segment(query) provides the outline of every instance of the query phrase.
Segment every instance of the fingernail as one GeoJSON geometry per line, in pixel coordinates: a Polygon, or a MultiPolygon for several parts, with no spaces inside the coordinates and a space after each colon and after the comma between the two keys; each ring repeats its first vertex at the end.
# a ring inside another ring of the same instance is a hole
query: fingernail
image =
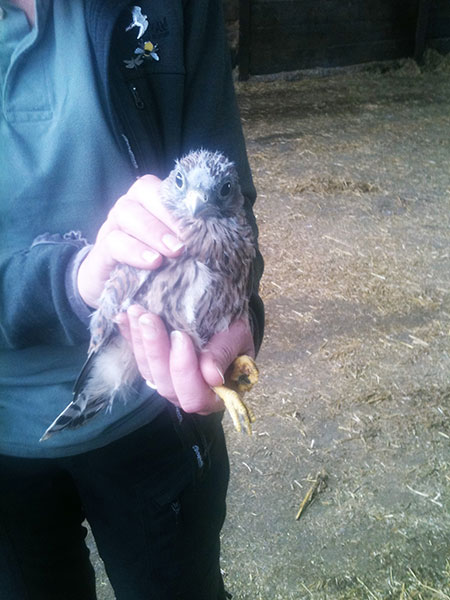
{"type": "Polygon", "coordinates": [[[177,330],[173,330],[170,335],[171,339],[172,346],[180,347],[183,343],[183,336],[181,332],[177,330]]]}
{"type": "Polygon", "coordinates": [[[222,380],[222,384],[224,385],[225,383],[225,378],[223,373],[220,368],[216,365],[215,364],[216,369],[220,376],[222,380]]]}
{"type": "Polygon", "coordinates": [[[150,264],[154,263],[159,257],[159,253],[148,250],[147,250],[142,253],[142,258],[143,256],[144,260],[150,264]]]}
{"type": "Polygon", "coordinates": [[[145,382],[147,386],[153,390],[156,390],[157,389],[154,383],[147,379],[145,382]]]}
{"type": "Polygon", "coordinates": [[[162,239],[163,243],[172,251],[175,252],[181,249],[184,245],[179,239],[174,236],[170,234],[165,234],[162,239]]]}

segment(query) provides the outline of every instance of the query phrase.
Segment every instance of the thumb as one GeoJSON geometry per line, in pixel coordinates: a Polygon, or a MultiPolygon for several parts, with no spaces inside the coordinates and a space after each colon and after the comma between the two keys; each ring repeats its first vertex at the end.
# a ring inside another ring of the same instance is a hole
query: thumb
{"type": "Polygon", "coordinates": [[[254,357],[255,353],[253,339],[248,321],[240,319],[231,324],[227,330],[215,334],[208,343],[202,352],[199,359],[201,372],[205,381],[211,386],[216,386],[224,383],[224,375],[227,369],[237,356],[247,354],[254,357]]]}

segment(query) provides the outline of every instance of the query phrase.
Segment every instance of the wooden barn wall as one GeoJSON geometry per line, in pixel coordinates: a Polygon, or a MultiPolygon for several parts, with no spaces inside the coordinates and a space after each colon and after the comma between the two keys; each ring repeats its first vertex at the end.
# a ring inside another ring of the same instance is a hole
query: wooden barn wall
{"type": "Polygon", "coordinates": [[[427,44],[441,51],[450,51],[450,0],[240,0],[240,66],[244,74],[262,74],[319,67],[333,67],[414,56],[415,41],[419,3],[424,1],[427,6],[427,44]]]}
{"type": "Polygon", "coordinates": [[[446,54],[450,52],[450,0],[431,0],[430,5],[430,9],[428,22],[427,39],[427,45],[435,49],[441,53],[446,54]]]}

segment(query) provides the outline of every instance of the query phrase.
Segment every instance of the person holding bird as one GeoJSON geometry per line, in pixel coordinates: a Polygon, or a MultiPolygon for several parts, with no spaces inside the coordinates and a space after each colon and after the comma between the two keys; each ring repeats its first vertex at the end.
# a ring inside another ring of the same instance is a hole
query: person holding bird
{"type": "Polygon", "coordinates": [[[221,2],[213,0],[142,2],[139,6],[104,0],[64,3],[16,0],[1,4],[0,84],[2,88],[0,171],[1,190],[0,335],[0,589],[8,600],[95,599],[95,575],[84,542],[84,519],[89,522],[117,599],[175,599],[218,600],[226,597],[219,564],[219,534],[225,515],[228,461],[221,421],[224,404],[216,395],[228,367],[240,354],[255,355],[262,341],[263,307],[257,291],[262,268],[252,207],[255,197],[235,100],[222,21],[221,2]],[[157,57],[136,51],[144,44],[157,49],[157,57]]]}

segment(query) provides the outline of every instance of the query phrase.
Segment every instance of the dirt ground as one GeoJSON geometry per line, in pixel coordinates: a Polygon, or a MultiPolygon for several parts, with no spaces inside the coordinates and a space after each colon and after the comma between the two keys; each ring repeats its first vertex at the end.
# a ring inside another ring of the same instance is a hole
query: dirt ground
{"type": "MultiPolygon", "coordinates": [[[[236,84],[258,195],[256,210],[266,267],[262,290],[267,312],[266,338],[258,360],[262,377],[248,398],[258,418],[251,438],[235,433],[226,417],[226,426],[232,470],[227,519],[223,534],[223,568],[226,585],[235,600],[370,599],[450,599],[450,60],[431,55],[422,69],[410,61],[358,69],[252,81],[236,84]],[[320,483],[298,521],[296,511],[321,472],[320,483]]],[[[99,569],[99,598],[113,599],[103,573],[99,569]]]]}

